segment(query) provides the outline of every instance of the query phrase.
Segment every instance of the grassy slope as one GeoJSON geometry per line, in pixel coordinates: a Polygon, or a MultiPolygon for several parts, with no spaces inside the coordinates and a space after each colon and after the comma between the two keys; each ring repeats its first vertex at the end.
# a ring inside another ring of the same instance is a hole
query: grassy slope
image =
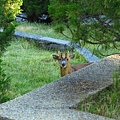
{"type": "MultiPolygon", "coordinates": [[[[22,95],[32,90],[42,86],[51,82],[59,78],[60,78],[59,71],[59,69],[57,61],[53,60],[52,55],[53,54],[57,54],[57,51],[50,51],[42,49],[37,47],[35,43],[30,42],[30,43],[24,40],[15,40],[17,41],[12,41],[11,46],[9,46],[3,56],[3,59],[6,64],[4,67],[6,70],[7,75],[11,77],[11,85],[10,98],[14,98],[20,95],[22,95]]],[[[85,59],[80,55],[76,53],[76,58],[72,60],[71,59],[71,64],[76,64],[81,62],[85,62],[85,59]]]]}

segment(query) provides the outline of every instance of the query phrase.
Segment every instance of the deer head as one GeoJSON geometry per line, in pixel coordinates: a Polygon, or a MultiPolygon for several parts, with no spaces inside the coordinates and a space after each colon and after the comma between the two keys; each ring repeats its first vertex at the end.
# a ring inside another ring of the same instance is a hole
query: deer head
{"type": "Polygon", "coordinates": [[[75,55],[73,54],[74,55],[69,55],[69,52],[68,52],[64,54],[61,53],[63,52],[58,51],[58,55],[53,55],[53,57],[56,61],[57,59],[59,64],[60,70],[61,77],[62,76],[64,76],[72,72],[72,70],[70,64],[70,59],[73,59],[75,55]]]}

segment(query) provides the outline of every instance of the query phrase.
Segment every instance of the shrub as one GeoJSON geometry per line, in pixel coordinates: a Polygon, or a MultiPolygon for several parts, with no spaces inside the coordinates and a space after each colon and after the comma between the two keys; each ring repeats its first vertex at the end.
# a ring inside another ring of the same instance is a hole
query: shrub
{"type": "Polygon", "coordinates": [[[0,3],[0,28],[4,29],[3,30],[3,32],[0,32],[0,52],[4,50],[5,50],[6,45],[8,45],[8,44],[11,39],[15,29],[15,26],[14,21],[16,16],[20,11],[20,7],[22,4],[22,0],[2,0],[0,3]]]}
{"type": "Polygon", "coordinates": [[[14,34],[15,26],[14,21],[16,16],[20,11],[20,7],[22,4],[22,0],[3,0],[1,1],[0,2],[0,28],[2,32],[0,32],[0,102],[4,102],[8,100],[8,97],[7,99],[6,95],[9,89],[10,85],[10,80],[5,73],[2,67],[2,62],[1,58],[2,54],[5,49],[5,47],[9,45],[9,43],[12,38],[13,32],[14,34]]]}
{"type": "Polygon", "coordinates": [[[38,17],[39,15],[47,12],[48,10],[49,0],[23,0],[23,4],[25,12],[26,12],[28,17],[28,21],[33,22],[34,21],[38,22],[38,17]]]}
{"type": "Polygon", "coordinates": [[[4,102],[9,100],[9,96],[8,98],[7,94],[10,87],[10,78],[8,77],[7,76],[4,72],[3,68],[1,67],[2,65],[2,61],[0,58],[0,103],[4,102]]]}

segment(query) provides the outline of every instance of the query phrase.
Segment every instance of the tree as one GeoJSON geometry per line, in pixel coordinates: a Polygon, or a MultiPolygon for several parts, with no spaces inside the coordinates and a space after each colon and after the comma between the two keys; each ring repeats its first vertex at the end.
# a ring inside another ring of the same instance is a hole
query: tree
{"type": "Polygon", "coordinates": [[[102,0],[104,1],[98,0],[51,0],[51,3],[49,7],[49,13],[53,20],[57,23],[61,24],[63,25],[58,26],[55,30],[60,33],[66,36],[70,39],[71,39],[71,42],[79,43],[82,46],[89,44],[95,45],[96,49],[100,52],[101,49],[108,50],[106,49],[114,48],[119,49],[120,41],[120,8],[119,3],[120,5],[120,0],[113,1],[111,0],[102,0]],[[71,37],[70,37],[64,33],[65,28],[67,28],[71,34],[71,37]]]}
{"type": "Polygon", "coordinates": [[[38,22],[38,17],[39,15],[47,12],[48,10],[49,0],[23,0],[23,3],[24,9],[28,16],[28,21],[33,22],[35,21],[38,22]]]}
{"type": "Polygon", "coordinates": [[[22,0],[1,0],[0,3],[0,28],[4,29],[3,30],[3,32],[0,32],[0,54],[1,52],[1,51],[5,50],[5,48],[8,44],[11,39],[15,29],[15,26],[14,21],[16,16],[20,11],[20,7],[22,4],[22,0]]]}
{"type": "Polygon", "coordinates": [[[7,98],[7,95],[6,95],[9,89],[10,85],[10,79],[5,73],[2,66],[3,62],[1,58],[2,54],[4,51],[6,46],[10,44],[9,43],[12,38],[15,28],[15,26],[14,21],[16,16],[20,11],[20,7],[22,4],[22,0],[1,0],[0,3],[0,27],[2,32],[0,32],[0,103],[3,102],[7,101],[10,98],[7,98]]]}

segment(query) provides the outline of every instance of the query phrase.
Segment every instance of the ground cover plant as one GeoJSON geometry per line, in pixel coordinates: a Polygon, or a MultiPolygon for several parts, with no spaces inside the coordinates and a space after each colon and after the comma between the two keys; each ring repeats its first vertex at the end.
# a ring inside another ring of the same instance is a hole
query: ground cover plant
{"type": "Polygon", "coordinates": [[[105,89],[92,96],[89,97],[84,100],[78,105],[77,109],[87,112],[89,112],[103,116],[113,118],[119,120],[120,118],[120,81],[119,74],[116,74],[116,72],[113,76],[114,80],[113,78],[113,84],[108,87],[105,89]]]}
{"type": "Polygon", "coordinates": [[[16,30],[18,31],[25,32],[29,33],[36,34],[43,36],[50,37],[58,39],[67,39],[67,38],[59,33],[56,33],[54,30],[54,29],[56,25],[54,24],[44,24],[33,22],[35,23],[25,22],[17,22],[18,27],[17,25],[16,30]]]}
{"type": "MultiPolygon", "coordinates": [[[[22,22],[17,22],[18,26],[16,28],[17,31],[25,32],[33,34],[38,34],[38,35],[50,37],[58,39],[69,40],[70,42],[70,39],[63,35],[57,32],[57,34],[55,29],[57,25],[53,24],[47,24],[49,25],[45,24],[36,23],[22,22]]],[[[93,51],[93,54],[100,58],[103,58],[110,54],[113,53],[119,53],[119,50],[112,48],[108,49],[108,50],[104,47],[99,47],[99,51],[105,55],[107,55],[105,56],[101,55],[98,51],[98,49],[96,45],[90,45],[86,43],[84,47],[91,51],[92,53],[93,51]]],[[[68,31],[66,28],[64,32],[66,35],[70,35],[69,31],[68,31]]]]}
{"type": "MultiPolygon", "coordinates": [[[[32,41],[29,42],[25,40],[21,39],[19,40],[15,40],[10,43],[11,44],[10,46],[6,48],[6,53],[5,51],[2,58],[4,62],[3,68],[4,67],[6,75],[10,77],[11,79],[10,89],[7,95],[8,98],[11,99],[15,98],[24,94],[35,89],[51,82],[60,78],[59,71],[59,67],[57,61],[56,61],[52,58],[52,54],[57,54],[57,51],[52,51],[43,49],[38,47],[38,45],[32,41]]],[[[73,65],[78,63],[85,62],[85,59],[80,54],[76,53],[75,52],[76,56],[72,61],[71,59],[71,64],[73,64],[73,65]]]]}

